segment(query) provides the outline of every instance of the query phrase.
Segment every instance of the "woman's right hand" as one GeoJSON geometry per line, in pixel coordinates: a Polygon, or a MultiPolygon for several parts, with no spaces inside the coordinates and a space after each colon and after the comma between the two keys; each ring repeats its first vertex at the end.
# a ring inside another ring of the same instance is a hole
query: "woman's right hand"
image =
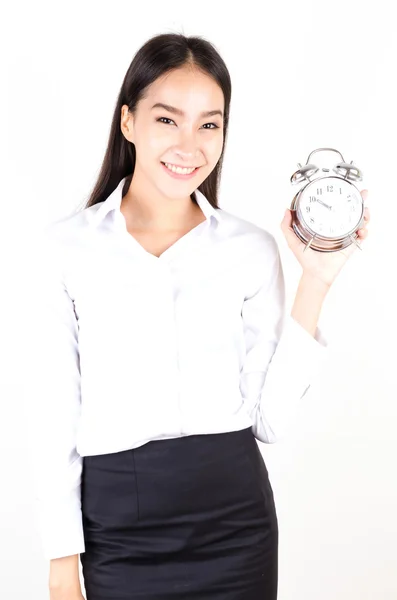
{"type": "Polygon", "coordinates": [[[83,595],[81,589],[80,584],[76,585],[63,585],[61,584],[57,586],[50,586],[50,600],[86,600],[83,595]]]}
{"type": "Polygon", "coordinates": [[[75,555],[50,560],[50,571],[49,582],[50,600],[86,600],[83,595],[81,589],[78,566],[79,555],[75,555]]]}

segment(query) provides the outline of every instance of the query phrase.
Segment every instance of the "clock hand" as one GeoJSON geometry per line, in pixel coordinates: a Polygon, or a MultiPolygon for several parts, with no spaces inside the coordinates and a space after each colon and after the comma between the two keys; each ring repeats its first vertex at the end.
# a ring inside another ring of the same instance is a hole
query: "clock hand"
{"type": "Polygon", "coordinates": [[[328,208],[330,210],[332,210],[332,207],[329,205],[325,203],[319,199],[317,199],[317,202],[328,208]]]}

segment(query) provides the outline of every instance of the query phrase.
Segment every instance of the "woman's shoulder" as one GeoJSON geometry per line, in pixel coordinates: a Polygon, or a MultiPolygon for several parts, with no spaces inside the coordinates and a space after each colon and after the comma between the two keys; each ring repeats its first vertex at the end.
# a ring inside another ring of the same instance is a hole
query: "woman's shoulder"
{"type": "Polygon", "coordinates": [[[270,230],[255,223],[249,220],[224,209],[220,208],[218,211],[218,220],[220,224],[219,230],[224,235],[228,237],[237,237],[241,240],[242,244],[254,246],[255,248],[264,250],[266,253],[273,252],[277,253],[278,249],[278,245],[275,237],[270,230]]]}
{"type": "Polygon", "coordinates": [[[70,259],[77,253],[82,246],[84,241],[87,229],[87,216],[86,211],[78,211],[45,224],[40,231],[36,233],[34,241],[31,247],[31,257],[35,262],[39,261],[43,264],[52,265],[67,264],[70,259]]]}

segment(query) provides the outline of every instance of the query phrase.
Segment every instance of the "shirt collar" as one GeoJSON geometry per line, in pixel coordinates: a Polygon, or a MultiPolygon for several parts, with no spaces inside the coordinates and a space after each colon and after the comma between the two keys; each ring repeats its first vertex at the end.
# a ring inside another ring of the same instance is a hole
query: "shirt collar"
{"type": "MultiPolygon", "coordinates": [[[[89,224],[91,228],[96,228],[99,224],[106,216],[110,212],[113,210],[120,210],[122,195],[122,191],[126,180],[128,176],[125,176],[120,182],[112,193],[103,201],[99,203],[99,207],[90,218],[89,224]]],[[[219,221],[219,208],[214,208],[207,199],[202,192],[196,189],[195,192],[197,203],[208,221],[213,217],[219,221]]]]}

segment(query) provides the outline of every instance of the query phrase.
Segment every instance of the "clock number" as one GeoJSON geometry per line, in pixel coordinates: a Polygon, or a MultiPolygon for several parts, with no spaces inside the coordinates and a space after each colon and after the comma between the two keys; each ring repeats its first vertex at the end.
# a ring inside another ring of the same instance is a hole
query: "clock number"
{"type": "Polygon", "coordinates": [[[317,191],[317,195],[322,195],[322,188],[318,188],[317,191]]]}
{"type": "Polygon", "coordinates": [[[310,206],[306,206],[306,210],[309,214],[310,210],[310,206]]]}
{"type": "Polygon", "coordinates": [[[329,185],[328,187],[327,185],[327,192],[333,192],[333,185],[329,185]]]}
{"type": "Polygon", "coordinates": [[[342,194],[342,188],[338,188],[340,189],[340,194],[342,194]]]}
{"type": "Polygon", "coordinates": [[[316,197],[314,196],[310,196],[309,199],[310,202],[314,202],[316,201],[316,197]]]}

